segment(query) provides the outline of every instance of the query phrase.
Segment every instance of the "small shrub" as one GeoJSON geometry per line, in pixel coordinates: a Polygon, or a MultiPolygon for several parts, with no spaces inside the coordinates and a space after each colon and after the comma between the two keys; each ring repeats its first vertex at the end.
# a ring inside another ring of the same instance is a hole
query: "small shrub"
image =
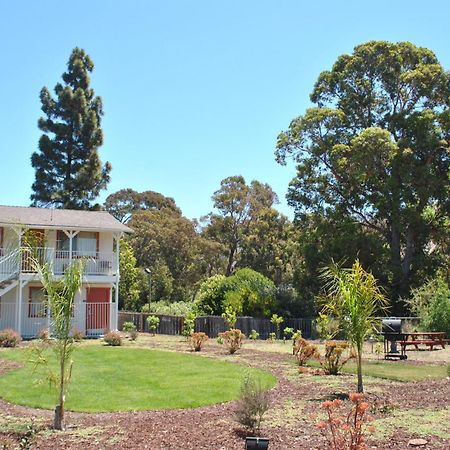
{"type": "Polygon", "coordinates": [[[242,343],[246,336],[238,329],[232,329],[225,332],[218,334],[223,340],[223,344],[227,347],[230,354],[234,354],[236,351],[242,347],[242,343]]]}
{"type": "Polygon", "coordinates": [[[155,334],[160,322],[160,319],[156,316],[152,315],[148,317],[147,316],[148,329],[149,327],[149,332],[155,335],[155,334]]]}
{"type": "Polygon", "coordinates": [[[81,342],[85,336],[83,332],[83,331],[79,330],[81,329],[75,328],[73,331],[72,336],[73,340],[77,342],[81,342]]]}
{"type": "Polygon", "coordinates": [[[224,344],[224,340],[222,336],[219,335],[216,340],[219,345],[223,345],[224,344]]]}
{"type": "Polygon", "coordinates": [[[37,337],[39,339],[45,341],[49,340],[50,336],[50,332],[48,328],[43,328],[38,332],[37,337]]]}
{"type": "Polygon", "coordinates": [[[339,321],[323,313],[319,313],[319,317],[315,320],[316,330],[321,340],[330,340],[334,338],[338,334],[339,330],[339,321]]]}
{"type": "Polygon", "coordinates": [[[260,335],[256,330],[252,329],[250,334],[249,335],[249,339],[253,340],[257,340],[258,339],[260,335]]]}
{"type": "Polygon", "coordinates": [[[280,337],[280,327],[284,320],[282,316],[278,316],[277,314],[273,314],[270,320],[270,322],[276,326],[276,338],[279,339],[280,337]]]}
{"type": "Polygon", "coordinates": [[[143,313],[149,313],[154,314],[176,316],[181,317],[185,317],[192,312],[194,306],[194,302],[187,302],[183,301],[171,302],[161,300],[156,302],[152,301],[151,303],[144,304],[141,309],[143,313]]]}
{"type": "Polygon", "coordinates": [[[203,332],[193,332],[189,338],[189,343],[191,347],[194,351],[201,351],[201,349],[204,343],[209,339],[207,335],[203,332]]]}
{"type": "Polygon", "coordinates": [[[274,342],[276,339],[277,338],[276,333],[272,332],[268,334],[268,339],[270,342],[274,342]]]}
{"type": "Polygon", "coordinates": [[[382,343],[381,342],[377,342],[374,347],[374,351],[375,353],[378,357],[379,358],[384,351],[384,347],[382,343]]]}
{"type": "Polygon", "coordinates": [[[308,360],[314,358],[318,359],[321,356],[316,345],[309,343],[305,338],[299,337],[293,342],[293,354],[296,358],[299,366],[303,366],[308,360]]]}
{"type": "Polygon", "coordinates": [[[129,332],[134,331],[136,330],[136,326],[133,322],[129,321],[127,321],[123,323],[122,330],[125,332],[129,332]]]}
{"type": "Polygon", "coordinates": [[[195,329],[195,324],[196,314],[193,312],[189,312],[184,319],[183,324],[182,333],[181,333],[184,337],[189,338],[194,331],[195,329]]]}
{"type": "MultiPolygon", "coordinates": [[[[370,420],[366,414],[369,406],[364,400],[364,394],[350,393],[349,398],[352,403],[352,408],[348,413],[338,414],[343,405],[343,401],[338,399],[331,401],[327,401],[322,404],[322,408],[326,410],[327,419],[320,422],[316,425],[322,432],[328,441],[329,449],[334,450],[363,450],[367,448],[365,443],[364,436],[365,429],[364,424],[370,420]]],[[[367,431],[371,432],[375,431],[373,427],[367,427],[367,431]]]]}
{"type": "Polygon", "coordinates": [[[135,329],[136,330],[131,330],[128,334],[129,339],[132,341],[136,341],[138,337],[139,334],[137,330],[135,329]]]}
{"type": "Polygon", "coordinates": [[[286,327],[283,332],[284,338],[286,340],[290,340],[294,334],[294,329],[290,327],[286,327]]]}
{"type": "Polygon", "coordinates": [[[237,320],[237,316],[236,312],[231,306],[227,306],[221,316],[222,317],[229,328],[229,329],[233,329],[235,327],[237,320]]]}
{"type": "Polygon", "coordinates": [[[293,333],[292,337],[293,345],[297,339],[302,337],[302,333],[301,330],[296,330],[294,334],[293,333]]]}
{"type": "Polygon", "coordinates": [[[259,379],[257,381],[248,375],[244,379],[241,386],[240,398],[237,403],[236,418],[239,423],[245,427],[253,431],[259,431],[264,414],[269,410],[270,404],[268,392],[264,390],[259,379]]]}
{"type": "Polygon", "coordinates": [[[1,331],[0,332],[0,347],[15,347],[20,343],[21,339],[18,333],[15,331],[11,329],[6,329],[1,331]]]}
{"type": "Polygon", "coordinates": [[[104,337],[104,342],[109,346],[121,346],[122,344],[122,339],[121,335],[117,332],[108,332],[104,337]]]}
{"type": "Polygon", "coordinates": [[[325,374],[330,375],[338,375],[343,366],[347,363],[349,359],[356,357],[353,351],[350,352],[348,357],[344,357],[343,354],[345,350],[349,349],[349,344],[345,342],[327,341],[325,343],[325,352],[324,357],[319,359],[321,365],[324,370],[325,374]]]}

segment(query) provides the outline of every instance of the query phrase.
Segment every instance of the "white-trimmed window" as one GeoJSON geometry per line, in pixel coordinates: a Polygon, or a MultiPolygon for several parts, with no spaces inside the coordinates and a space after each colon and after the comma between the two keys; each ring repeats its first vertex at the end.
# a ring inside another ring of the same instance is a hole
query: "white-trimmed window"
{"type": "MultiPolygon", "coordinates": [[[[84,256],[90,256],[95,257],[99,250],[99,232],[80,231],[72,240],[72,251],[84,256]]],[[[70,251],[70,240],[68,236],[62,231],[58,231],[57,236],[57,250],[64,251],[70,251]]]]}
{"type": "Polygon", "coordinates": [[[33,318],[37,318],[46,317],[47,313],[47,310],[45,302],[45,293],[42,287],[29,287],[29,298],[28,317],[33,318]]]}

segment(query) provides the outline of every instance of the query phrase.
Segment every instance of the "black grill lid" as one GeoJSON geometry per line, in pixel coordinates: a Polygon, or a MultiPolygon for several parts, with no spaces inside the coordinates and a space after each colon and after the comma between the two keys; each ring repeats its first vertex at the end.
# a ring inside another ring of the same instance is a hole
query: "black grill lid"
{"type": "Polygon", "coordinates": [[[392,319],[388,318],[390,319],[383,319],[382,322],[382,332],[385,333],[400,333],[401,331],[401,319],[392,319]]]}

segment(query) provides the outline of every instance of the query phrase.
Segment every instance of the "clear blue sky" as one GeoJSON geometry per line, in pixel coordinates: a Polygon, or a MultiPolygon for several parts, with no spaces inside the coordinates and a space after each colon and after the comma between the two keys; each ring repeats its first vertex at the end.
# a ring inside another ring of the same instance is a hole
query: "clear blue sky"
{"type": "Polygon", "coordinates": [[[295,168],[277,166],[273,156],[277,134],[308,107],[312,85],[321,71],[330,68],[338,55],[351,52],[354,46],[369,40],[409,41],[432,49],[446,68],[450,70],[450,3],[446,1],[302,1],[222,0],[148,1],[79,0],[75,2],[51,1],[0,0],[1,15],[0,38],[1,60],[0,83],[0,204],[28,205],[34,173],[30,165],[30,155],[36,150],[39,134],[36,121],[40,115],[39,91],[44,85],[52,89],[59,80],[74,46],[84,47],[96,64],[91,87],[103,98],[105,114],[103,124],[105,142],[100,152],[103,161],[109,160],[113,164],[112,181],[100,201],[109,194],[127,186],[139,191],[153,190],[174,198],[187,217],[198,217],[212,210],[211,196],[225,176],[242,174],[248,181],[255,179],[269,183],[280,196],[279,210],[292,216],[283,199],[295,168]]]}

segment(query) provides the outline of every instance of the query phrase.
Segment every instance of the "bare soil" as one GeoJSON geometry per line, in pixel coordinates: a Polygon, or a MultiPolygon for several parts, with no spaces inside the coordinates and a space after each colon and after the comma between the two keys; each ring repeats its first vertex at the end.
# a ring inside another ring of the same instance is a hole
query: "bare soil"
{"type": "MultiPolygon", "coordinates": [[[[11,449],[19,448],[20,440],[25,441],[21,448],[45,450],[74,449],[215,449],[244,449],[245,436],[251,435],[234,420],[235,401],[195,409],[92,414],[67,412],[68,431],[58,432],[51,430],[52,412],[13,405],[0,399],[0,448],[11,449]],[[23,426],[32,424],[31,429],[23,426]]],[[[316,425],[322,414],[321,405],[324,400],[340,397],[356,389],[356,381],[354,376],[327,377],[304,374],[300,375],[287,348],[285,352],[267,351],[264,343],[259,350],[252,342],[252,348],[244,348],[231,358],[218,344],[210,341],[196,357],[208,357],[225,359],[271,371],[279,381],[270,393],[272,405],[264,420],[260,435],[270,439],[269,449],[327,449],[326,440],[316,425]]],[[[371,414],[374,419],[389,418],[393,411],[416,410],[445,411],[448,407],[450,396],[450,383],[449,379],[408,383],[403,383],[366,377],[366,397],[371,407],[371,414]]],[[[381,450],[390,449],[406,450],[413,447],[407,445],[411,439],[421,437],[429,442],[418,449],[450,449],[450,439],[432,434],[417,433],[401,423],[393,431],[379,439],[376,435],[367,438],[368,448],[381,450]]],[[[188,351],[186,343],[177,338],[150,338],[142,336],[134,345],[184,352],[188,351]]],[[[0,358],[0,375],[13,368],[14,364],[8,366],[0,358]]]]}

